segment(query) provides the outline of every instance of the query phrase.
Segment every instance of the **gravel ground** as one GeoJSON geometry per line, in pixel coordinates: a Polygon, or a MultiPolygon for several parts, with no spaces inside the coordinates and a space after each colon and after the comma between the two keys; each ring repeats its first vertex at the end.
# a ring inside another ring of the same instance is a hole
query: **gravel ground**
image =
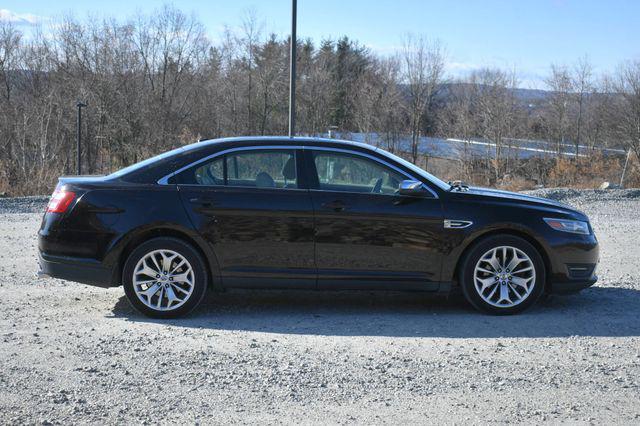
{"type": "Polygon", "coordinates": [[[0,199],[0,365],[0,424],[137,423],[320,423],[324,424],[401,423],[490,423],[499,422],[640,423],[640,191],[625,190],[597,191],[545,190],[535,192],[576,206],[589,214],[602,246],[598,285],[575,296],[555,297],[516,317],[494,317],[478,314],[460,300],[431,299],[421,295],[291,292],[251,292],[214,295],[188,319],[160,322],[142,317],[130,308],[120,288],[105,290],[53,279],[36,280],[36,233],[46,198],[0,199]]]}

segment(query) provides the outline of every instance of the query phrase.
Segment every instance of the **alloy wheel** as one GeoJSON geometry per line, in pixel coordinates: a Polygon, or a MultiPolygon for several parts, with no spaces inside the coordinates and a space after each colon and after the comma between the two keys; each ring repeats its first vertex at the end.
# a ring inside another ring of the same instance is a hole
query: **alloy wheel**
{"type": "Polygon", "coordinates": [[[141,302],[151,309],[159,311],[170,311],[182,306],[190,297],[194,288],[194,273],[192,267],[185,257],[172,250],[154,250],[143,256],[137,263],[133,273],[133,287],[136,295],[141,302]]]}
{"type": "Polygon", "coordinates": [[[532,260],[523,250],[510,246],[500,246],[488,250],[477,262],[474,271],[474,287],[481,298],[490,305],[501,308],[507,308],[515,306],[526,300],[533,291],[536,280],[536,271],[532,260]]]}

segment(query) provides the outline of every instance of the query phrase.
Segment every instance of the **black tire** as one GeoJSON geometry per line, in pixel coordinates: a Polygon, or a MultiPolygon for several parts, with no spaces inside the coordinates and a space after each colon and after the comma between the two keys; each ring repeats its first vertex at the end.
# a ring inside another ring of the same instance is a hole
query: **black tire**
{"type": "Polygon", "coordinates": [[[477,309],[483,312],[496,315],[506,315],[519,313],[530,307],[540,298],[544,291],[546,273],[543,259],[535,247],[522,238],[510,235],[495,235],[484,239],[476,243],[470,250],[463,261],[460,271],[460,285],[467,301],[477,309]],[[474,283],[474,273],[476,265],[483,255],[493,249],[502,246],[510,246],[522,251],[531,259],[535,273],[535,277],[531,291],[520,303],[507,307],[495,306],[484,300],[480,295],[474,283]]]}
{"type": "Polygon", "coordinates": [[[128,300],[133,307],[144,315],[154,318],[167,319],[185,316],[198,306],[205,296],[208,285],[208,276],[204,261],[198,251],[189,244],[180,239],[168,237],[157,237],[149,240],[141,244],[131,252],[123,268],[123,286],[128,300]],[[135,293],[133,282],[134,270],[137,264],[141,259],[154,250],[171,250],[179,254],[187,260],[193,271],[193,289],[191,294],[183,304],[171,310],[156,310],[144,304],[135,293]]]}

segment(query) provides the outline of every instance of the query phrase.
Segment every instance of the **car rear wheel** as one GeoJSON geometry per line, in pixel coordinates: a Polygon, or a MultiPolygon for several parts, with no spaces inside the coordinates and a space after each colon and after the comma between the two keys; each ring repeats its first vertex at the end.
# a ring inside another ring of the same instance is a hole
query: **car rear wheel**
{"type": "Polygon", "coordinates": [[[132,306],[145,315],[156,318],[174,318],[185,315],[194,309],[205,296],[207,285],[207,275],[205,266],[201,256],[192,246],[179,239],[162,237],[149,240],[143,243],[134,250],[127,259],[123,271],[123,282],[126,295],[132,306]]]}
{"type": "Polygon", "coordinates": [[[519,237],[508,235],[498,235],[483,240],[474,246],[467,255],[461,269],[461,287],[466,298],[473,306],[482,311],[493,314],[512,314],[520,312],[529,307],[537,301],[543,293],[545,282],[545,273],[543,260],[537,250],[527,241],[519,237]]]}

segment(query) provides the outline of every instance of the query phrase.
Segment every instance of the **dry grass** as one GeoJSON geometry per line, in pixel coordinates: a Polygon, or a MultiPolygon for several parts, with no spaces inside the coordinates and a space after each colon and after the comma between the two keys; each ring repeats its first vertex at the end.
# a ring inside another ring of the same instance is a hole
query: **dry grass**
{"type": "MultiPolygon", "coordinates": [[[[569,157],[563,157],[558,159],[546,158],[533,158],[509,164],[508,170],[497,180],[495,176],[495,165],[482,159],[473,159],[465,162],[458,160],[450,160],[431,158],[428,163],[428,171],[438,176],[444,180],[454,180],[461,179],[473,185],[496,187],[501,189],[517,191],[534,189],[538,187],[566,187],[580,189],[596,189],[604,182],[619,184],[624,164],[624,158],[616,157],[606,157],[599,154],[595,154],[589,157],[576,159],[569,157]]],[[[628,165],[624,183],[627,188],[640,187],[640,162],[632,156],[628,165]]],[[[502,168],[508,169],[503,163],[502,168]]]]}
{"type": "MultiPolygon", "coordinates": [[[[427,160],[423,157],[418,160],[418,165],[444,180],[461,180],[476,186],[486,186],[515,191],[528,190],[540,187],[565,187],[579,189],[597,189],[604,181],[619,184],[624,164],[624,158],[607,157],[597,154],[590,157],[577,159],[568,157],[553,159],[536,158],[509,163],[508,169],[499,180],[495,178],[495,164],[488,163],[485,159],[454,160],[431,157],[427,160]]],[[[41,195],[50,191],[34,187],[28,182],[18,187],[10,187],[6,169],[0,159],[0,193],[10,196],[27,195],[41,195]]],[[[640,188],[640,161],[632,155],[627,168],[624,183],[625,188],[640,188]]],[[[56,184],[53,179],[50,190],[56,184]]],[[[186,139],[194,135],[185,135],[186,139]]]]}

